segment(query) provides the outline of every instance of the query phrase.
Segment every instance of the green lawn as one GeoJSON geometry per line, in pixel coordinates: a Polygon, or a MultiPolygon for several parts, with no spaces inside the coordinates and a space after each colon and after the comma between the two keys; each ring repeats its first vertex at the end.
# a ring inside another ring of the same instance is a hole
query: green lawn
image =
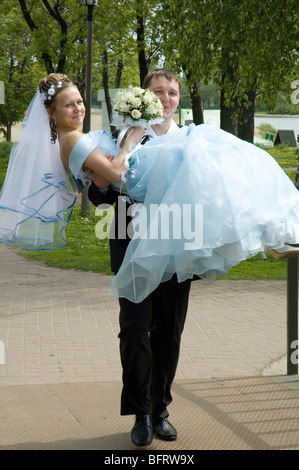
{"type": "MultiPolygon", "coordinates": [[[[91,216],[87,219],[81,217],[81,212],[80,207],[75,207],[69,223],[66,229],[67,245],[61,249],[46,251],[36,251],[18,250],[18,253],[26,259],[33,260],[64,269],[73,269],[85,271],[106,273],[110,274],[109,240],[99,240],[95,234],[95,227],[99,220],[99,216],[95,216],[95,211],[92,207],[91,216]]],[[[260,255],[258,255],[248,260],[244,261],[239,265],[231,269],[227,275],[222,277],[224,279],[247,280],[270,279],[286,279],[286,261],[278,261],[268,254],[265,262],[260,255]]],[[[280,146],[267,150],[276,160],[285,169],[297,167],[297,149],[291,149],[284,146],[280,146]]],[[[0,187],[2,186],[5,176],[11,144],[4,142],[0,144],[0,187]]],[[[295,175],[295,171],[287,171],[288,176],[294,181],[295,175]]]]}
{"type": "Polygon", "coordinates": [[[92,215],[88,218],[81,218],[81,208],[75,206],[69,223],[66,228],[66,233],[67,245],[61,248],[47,251],[34,251],[20,250],[21,254],[24,258],[39,261],[57,267],[65,269],[75,269],[85,271],[111,274],[110,267],[109,242],[108,238],[104,240],[99,240],[95,234],[95,227],[100,219],[94,215],[94,209],[92,209],[92,215]]]}

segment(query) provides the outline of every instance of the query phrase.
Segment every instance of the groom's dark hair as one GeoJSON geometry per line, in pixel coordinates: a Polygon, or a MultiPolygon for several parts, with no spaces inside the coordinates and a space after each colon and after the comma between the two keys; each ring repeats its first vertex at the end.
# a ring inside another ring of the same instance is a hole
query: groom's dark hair
{"type": "Polygon", "coordinates": [[[148,73],[145,78],[143,82],[143,88],[148,88],[153,78],[164,77],[169,81],[174,80],[178,83],[180,92],[181,90],[181,83],[177,75],[171,71],[165,68],[158,68],[160,69],[155,69],[148,73]]]}

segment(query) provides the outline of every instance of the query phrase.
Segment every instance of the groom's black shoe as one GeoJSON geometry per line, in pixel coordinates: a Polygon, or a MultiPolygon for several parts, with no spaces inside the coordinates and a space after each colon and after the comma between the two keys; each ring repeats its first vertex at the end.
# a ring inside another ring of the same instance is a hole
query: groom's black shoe
{"type": "Polygon", "coordinates": [[[158,422],[153,426],[153,429],[157,436],[159,438],[163,440],[170,441],[175,440],[177,437],[177,431],[174,427],[168,420],[166,417],[158,422]]]}
{"type": "Polygon", "coordinates": [[[151,417],[148,413],[143,415],[136,415],[136,419],[135,424],[131,432],[132,442],[137,446],[145,446],[150,445],[153,439],[153,433],[152,428],[151,417]]]}

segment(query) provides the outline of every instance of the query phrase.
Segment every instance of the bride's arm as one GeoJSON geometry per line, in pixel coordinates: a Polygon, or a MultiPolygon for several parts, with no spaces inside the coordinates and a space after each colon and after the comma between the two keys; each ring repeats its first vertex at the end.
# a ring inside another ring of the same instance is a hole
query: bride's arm
{"type": "MultiPolygon", "coordinates": [[[[125,168],[124,162],[126,156],[129,152],[130,145],[141,140],[145,131],[141,128],[135,128],[126,141],[119,154],[111,161],[107,159],[103,152],[99,148],[95,148],[86,158],[82,166],[83,169],[93,172],[110,182],[117,182],[121,180],[121,175],[125,168]]],[[[78,132],[73,132],[68,135],[68,139],[64,139],[62,147],[62,158],[64,162],[69,168],[69,156],[71,151],[74,146],[83,135],[78,132]],[[63,158],[63,155],[68,155],[67,159],[63,158]]]]}

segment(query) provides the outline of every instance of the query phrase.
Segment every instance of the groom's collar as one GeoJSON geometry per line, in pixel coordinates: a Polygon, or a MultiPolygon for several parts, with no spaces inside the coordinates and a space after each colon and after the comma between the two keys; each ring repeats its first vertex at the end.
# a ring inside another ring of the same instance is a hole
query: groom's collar
{"type": "MultiPolygon", "coordinates": [[[[176,132],[178,129],[178,127],[174,120],[172,120],[170,125],[166,133],[166,134],[176,132]]],[[[145,135],[148,135],[152,137],[157,137],[156,133],[155,132],[150,125],[147,125],[145,132],[145,135]]]]}

